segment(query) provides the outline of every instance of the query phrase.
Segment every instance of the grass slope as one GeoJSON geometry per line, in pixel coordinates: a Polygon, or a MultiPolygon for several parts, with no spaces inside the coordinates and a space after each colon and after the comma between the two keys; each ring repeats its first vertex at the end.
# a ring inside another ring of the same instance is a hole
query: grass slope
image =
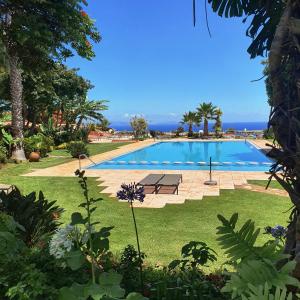
{"type": "MultiPolygon", "coordinates": [[[[240,225],[249,218],[256,220],[256,225],[262,229],[266,226],[279,224],[286,225],[290,203],[289,198],[258,193],[242,190],[227,190],[221,192],[221,197],[205,197],[200,201],[188,201],[182,205],[169,205],[161,209],[136,209],[136,214],[140,235],[142,249],[147,255],[148,262],[153,263],[167,264],[173,259],[178,258],[182,245],[192,240],[204,241],[219,253],[218,261],[213,267],[218,267],[226,260],[216,241],[216,228],[219,224],[217,213],[229,217],[233,212],[238,212],[240,216],[240,225]]],[[[16,184],[24,193],[42,190],[50,200],[57,200],[59,205],[65,209],[62,219],[66,224],[69,220],[72,212],[79,211],[78,205],[82,202],[82,193],[77,178],[43,177],[33,177],[19,176],[34,168],[42,168],[64,162],[71,158],[47,158],[39,163],[25,163],[17,165],[12,164],[0,170],[0,182],[16,184]]],[[[131,219],[130,210],[127,203],[121,203],[100,193],[101,189],[95,178],[89,178],[90,197],[103,197],[94,215],[94,219],[101,222],[101,226],[115,226],[112,232],[111,241],[111,249],[116,252],[121,250],[128,244],[135,244],[134,228],[131,219]]],[[[260,241],[266,240],[268,236],[260,235],[260,241]]]]}

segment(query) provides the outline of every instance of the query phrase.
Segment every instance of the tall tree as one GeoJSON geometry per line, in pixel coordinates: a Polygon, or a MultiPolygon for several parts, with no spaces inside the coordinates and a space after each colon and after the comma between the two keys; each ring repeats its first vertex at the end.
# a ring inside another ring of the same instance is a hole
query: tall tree
{"type": "MultiPolygon", "coordinates": [[[[51,64],[52,60],[59,59],[64,59],[73,55],[72,49],[83,57],[90,59],[94,56],[89,38],[96,42],[100,41],[100,37],[95,27],[93,22],[82,8],[87,4],[87,0],[69,0],[59,1],[51,0],[47,1],[33,0],[3,0],[0,4],[0,37],[4,45],[9,65],[10,83],[10,95],[12,106],[12,127],[14,138],[23,139],[23,110],[22,99],[23,93],[22,76],[22,72],[26,70],[37,71],[47,68],[51,64]]],[[[25,159],[22,143],[13,150],[13,157],[17,159],[25,159]]]]}
{"type": "Polygon", "coordinates": [[[200,119],[199,116],[196,112],[192,112],[190,111],[184,114],[182,119],[181,124],[187,124],[188,126],[188,136],[191,137],[193,136],[193,126],[200,126],[201,121],[201,117],[200,119]]]}
{"type": "Polygon", "coordinates": [[[148,126],[148,124],[145,118],[136,116],[130,120],[130,124],[133,130],[134,137],[136,138],[140,138],[144,136],[147,132],[148,126]]]}
{"type": "Polygon", "coordinates": [[[204,125],[204,135],[206,138],[209,134],[208,127],[208,121],[214,119],[217,107],[215,106],[210,102],[208,103],[205,102],[201,103],[197,109],[199,117],[203,119],[204,125]]]}
{"type": "Polygon", "coordinates": [[[215,111],[215,119],[214,117],[215,121],[214,128],[216,136],[219,137],[221,132],[222,132],[222,123],[221,118],[223,114],[223,113],[220,108],[217,108],[215,111]]]}
{"type": "Polygon", "coordinates": [[[107,110],[107,106],[104,104],[108,101],[104,100],[89,100],[86,98],[82,100],[84,101],[79,102],[79,104],[77,108],[75,108],[75,110],[77,115],[76,119],[77,119],[76,129],[78,130],[84,120],[100,121],[101,123],[104,119],[104,115],[100,111],[107,110]]]}
{"type": "Polygon", "coordinates": [[[269,123],[274,132],[276,142],[269,154],[276,162],[270,170],[272,174],[289,194],[291,200],[294,207],[291,214],[286,237],[285,252],[295,258],[297,265],[293,275],[300,279],[300,158],[300,92],[299,88],[300,83],[300,0],[290,0],[284,1],[276,0],[254,1],[246,0],[208,0],[212,7],[220,16],[231,17],[237,17],[246,16],[249,20],[249,27],[246,33],[253,39],[248,51],[252,58],[268,54],[268,70],[269,75],[268,82],[269,101],[272,106],[269,123]]]}

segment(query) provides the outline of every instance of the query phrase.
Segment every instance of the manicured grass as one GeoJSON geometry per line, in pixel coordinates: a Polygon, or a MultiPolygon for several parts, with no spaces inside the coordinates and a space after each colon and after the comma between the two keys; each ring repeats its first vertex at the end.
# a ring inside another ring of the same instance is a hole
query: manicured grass
{"type": "MultiPolygon", "coordinates": [[[[121,146],[129,144],[130,143],[122,142],[118,142],[114,143],[103,143],[87,144],[87,147],[91,156],[94,155],[100,154],[104,152],[110,151],[118,148],[121,146]]],[[[66,150],[54,150],[49,154],[52,156],[59,156],[70,157],[70,155],[68,151],[66,150]]]]}
{"type": "MultiPolygon", "coordinates": [[[[256,225],[261,228],[278,224],[286,225],[289,214],[290,203],[289,198],[258,193],[242,190],[227,190],[221,192],[221,197],[206,197],[200,201],[189,201],[181,205],[169,205],[161,209],[145,209],[141,208],[135,210],[139,229],[142,250],[146,252],[148,262],[153,263],[168,264],[171,260],[179,257],[181,248],[186,243],[192,240],[204,241],[219,253],[218,262],[211,268],[220,267],[226,260],[216,241],[216,227],[220,224],[216,215],[221,214],[229,218],[233,212],[238,212],[240,216],[239,225],[251,218],[256,221],[256,225]]],[[[48,158],[37,164],[29,164],[11,165],[0,170],[0,179],[2,183],[11,183],[16,185],[25,193],[42,190],[50,200],[57,200],[59,205],[66,209],[61,221],[68,223],[72,212],[81,210],[77,207],[83,199],[81,189],[76,178],[42,177],[33,177],[19,176],[30,169],[44,167],[59,163],[67,158],[48,158]]],[[[100,188],[95,178],[89,178],[90,197],[103,197],[94,215],[94,220],[100,221],[102,226],[114,226],[111,237],[111,249],[115,252],[119,252],[128,244],[136,244],[130,210],[127,203],[120,203],[116,200],[100,194],[100,188]]],[[[259,239],[261,243],[268,238],[266,235],[261,234],[259,239]]]]}
{"type": "MultiPolygon", "coordinates": [[[[257,185],[265,187],[267,186],[268,182],[267,180],[249,180],[248,183],[257,185]]],[[[270,188],[283,189],[281,185],[275,180],[272,180],[269,186],[270,188]]]]}

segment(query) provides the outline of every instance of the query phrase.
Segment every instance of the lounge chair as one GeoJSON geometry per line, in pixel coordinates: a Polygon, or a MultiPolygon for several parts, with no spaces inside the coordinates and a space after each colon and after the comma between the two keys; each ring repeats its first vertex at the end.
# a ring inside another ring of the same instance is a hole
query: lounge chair
{"type": "Polygon", "coordinates": [[[143,186],[145,189],[145,193],[157,193],[157,183],[165,176],[162,174],[149,174],[143,179],[139,182],[138,181],[137,186],[143,186]],[[152,189],[149,188],[153,187],[152,188],[152,189]]]}
{"type": "Polygon", "coordinates": [[[156,193],[169,193],[171,190],[172,194],[176,192],[178,196],[178,188],[181,181],[182,183],[182,175],[180,174],[166,174],[166,176],[165,174],[161,180],[160,179],[156,186],[156,193]]]}

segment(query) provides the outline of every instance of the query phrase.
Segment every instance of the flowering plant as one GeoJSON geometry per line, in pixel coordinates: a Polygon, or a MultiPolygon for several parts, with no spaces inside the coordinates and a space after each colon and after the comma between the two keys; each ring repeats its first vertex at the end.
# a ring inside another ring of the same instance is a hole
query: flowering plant
{"type": "Polygon", "coordinates": [[[280,239],[285,238],[287,232],[287,228],[284,227],[280,225],[277,225],[273,227],[269,226],[268,225],[265,229],[265,233],[268,234],[272,235],[275,239],[280,239]]]}
{"type": "Polygon", "coordinates": [[[123,183],[121,186],[121,191],[120,189],[117,193],[117,198],[121,200],[126,200],[129,202],[133,202],[136,200],[142,203],[143,202],[145,197],[144,188],[142,187],[136,187],[138,186],[134,183],[128,184],[123,183]]]}
{"type": "MultiPolygon", "coordinates": [[[[109,240],[110,230],[114,227],[104,227],[97,231],[94,227],[100,222],[92,222],[91,217],[96,208],[96,203],[102,199],[89,198],[89,191],[87,183],[87,179],[84,175],[84,171],[77,170],[75,173],[79,178],[79,182],[83,191],[84,201],[78,206],[84,208],[86,215],[84,216],[79,212],[73,213],[71,217],[71,223],[65,227],[57,230],[50,242],[50,253],[58,259],[65,259],[66,265],[73,270],[77,270],[85,264],[90,266],[91,280],[82,284],[75,282],[69,287],[66,286],[60,289],[59,295],[59,299],[66,300],[72,299],[76,300],[89,299],[124,299],[125,290],[120,287],[122,276],[114,271],[104,272],[100,267],[97,260],[101,254],[105,253],[109,248],[109,240]]],[[[127,295],[126,299],[145,300],[140,294],[132,293],[127,295]]]]}
{"type": "Polygon", "coordinates": [[[142,262],[143,262],[142,258],[142,254],[140,248],[139,238],[136,220],[134,211],[133,202],[136,200],[140,202],[141,203],[143,202],[145,197],[144,189],[143,187],[139,187],[134,183],[128,184],[122,183],[121,188],[117,193],[117,198],[120,200],[124,200],[129,202],[131,209],[132,215],[135,231],[137,243],[139,258],[140,276],[141,290],[142,292],[144,288],[143,279],[142,262]]]}

